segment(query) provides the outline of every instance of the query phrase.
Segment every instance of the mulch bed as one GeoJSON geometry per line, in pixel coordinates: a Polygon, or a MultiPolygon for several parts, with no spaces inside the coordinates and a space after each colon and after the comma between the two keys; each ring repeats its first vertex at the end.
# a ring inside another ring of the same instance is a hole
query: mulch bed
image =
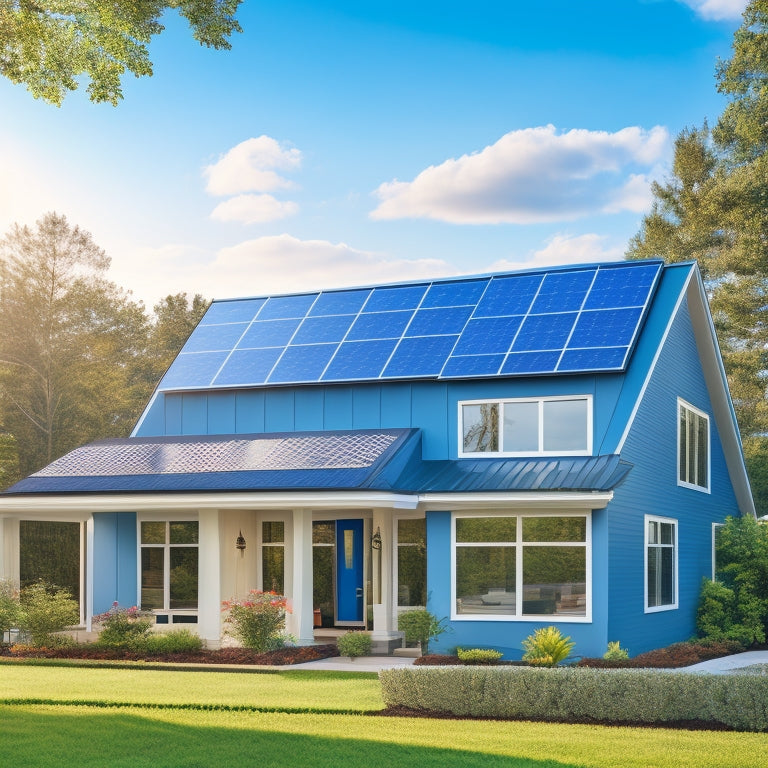
{"type": "Polygon", "coordinates": [[[152,655],[123,650],[101,648],[91,645],[85,645],[56,648],[0,648],[0,655],[15,658],[41,658],[50,659],[146,661],[185,664],[240,665],[265,665],[284,666],[339,656],[337,647],[333,644],[308,646],[290,647],[266,653],[257,653],[251,650],[237,647],[182,653],[173,653],[152,655]]]}

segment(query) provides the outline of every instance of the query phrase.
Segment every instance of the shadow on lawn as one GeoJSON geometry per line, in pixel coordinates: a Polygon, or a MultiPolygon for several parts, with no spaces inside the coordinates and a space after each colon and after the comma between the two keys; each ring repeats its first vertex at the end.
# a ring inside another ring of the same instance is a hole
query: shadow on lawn
{"type": "MultiPolygon", "coordinates": [[[[307,735],[269,729],[268,723],[238,712],[232,727],[211,726],[205,723],[184,724],[119,712],[86,710],[72,711],[36,711],[32,708],[3,707],[0,717],[0,765],[33,766],[37,768],[59,768],[63,765],[75,765],[79,768],[209,768],[232,765],[244,768],[320,768],[353,765],[357,768],[378,768],[397,766],[418,766],[424,768],[576,768],[575,764],[513,757],[470,751],[387,743],[362,738],[307,735]]],[[[382,730],[388,727],[384,720],[382,730]]]]}

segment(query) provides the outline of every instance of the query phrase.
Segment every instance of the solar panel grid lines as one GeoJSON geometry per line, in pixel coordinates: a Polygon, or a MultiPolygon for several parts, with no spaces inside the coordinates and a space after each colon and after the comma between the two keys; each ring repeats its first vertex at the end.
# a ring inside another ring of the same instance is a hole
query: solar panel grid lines
{"type": "Polygon", "coordinates": [[[160,384],[160,390],[197,389],[401,379],[445,379],[624,370],[660,274],[662,261],[615,263],[347,289],[213,303],[160,384]]]}

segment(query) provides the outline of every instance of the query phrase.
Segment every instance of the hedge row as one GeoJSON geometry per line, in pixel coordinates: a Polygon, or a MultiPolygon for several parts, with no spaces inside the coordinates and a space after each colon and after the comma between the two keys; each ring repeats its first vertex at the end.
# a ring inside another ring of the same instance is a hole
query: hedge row
{"type": "Polygon", "coordinates": [[[745,675],[713,675],[627,669],[542,669],[510,666],[488,667],[408,667],[383,670],[379,673],[385,705],[464,716],[548,720],[569,722],[658,723],[688,721],[723,724],[736,730],[761,732],[768,730],[768,677],[745,675]]]}

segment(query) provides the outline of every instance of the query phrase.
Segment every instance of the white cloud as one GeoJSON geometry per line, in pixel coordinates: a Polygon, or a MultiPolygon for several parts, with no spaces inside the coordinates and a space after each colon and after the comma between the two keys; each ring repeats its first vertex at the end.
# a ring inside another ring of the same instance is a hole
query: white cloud
{"type": "Polygon", "coordinates": [[[682,0],[680,1],[692,8],[695,12],[707,20],[721,21],[726,20],[739,20],[747,4],[747,0],[682,0]]]}
{"type": "Polygon", "coordinates": [[[489,271],[508,271],[574,264],[592,263],[621,260],[624,254],[624,245],[610,245],[606,236],[590,233],[580,235],[557,234],[551,237],[542,248],[532,253],[530,257],[522,261],[507,259],[500,260],[490,265],[489,271]]]}
{"type": "Polygon", "coordinates": [[[130,257],[115,259],[110,277],[132,291],[150,308],[163,296],[180,292],[201,293],[207,298],[222,298],[305,291],[318,289],[401,281],[454,275],[460,271],[454,266],[440,259],[397,259],[381,254],[359,250],[345,244],[319,240],[302,240],[287,234],[252,239],[220,250],[213,257],[199,248],[177,244],[131,251],[130,257]]]}
{"type": "Polygon", "coordinates": [[[218,252],[211,271],[217,275],[231,275],[227,283],[230,292],[219,295],[240,295],[245,291],[253,295],[274,292],[289,292],[445,276],[455,274],[457,268],[441,259],[393,259],[383,255],[355,249],[343,243],[333,243],[323,240],[302,240],[286,234],[276,236],[267,236],[246,241],[218,252]]]}
{"type": "Polygon", "coordinates": [[[558,135],[553,125],[510,132],[481,151],[426,168],[411,182],[394,181],[382,184],[375,193],[382,202],[370,215],[375,219],[426,218],[461,224],[525,224],[570,220],[596,213],[620,210],[638,211],[639,170],[654,164],[670,150],[670,138],[666,129],[658,126],[649,131],[636,127],[628,127],[614,133],[576,129],[558,135]]]}
{"type": "Polygon", "coordinates": [[[257,138],[250,138],[233,147],[215,163],[204,168],[203,175],[208,178],[206,190],[211,194],[219,196],[234,195],[245,192],[266,192],[281,188],[293,187],[292,182],[280,175],[277,171],[293,171],[301,166],[302,154],[298,149],[287,147],[269,136],[263,135],[257,138]]]}
{"type": "Polygon", "coordinates": [[[226,222],[233,221],[248,224],[263,223],[285,218],[294,215],[298,210],[298,205],[292,201],[279,201],[271,195],[265,194],[258,195],[250,194],[243,194],[228,199],[218,205],[210,214],[213,219],[226,222]]]}

